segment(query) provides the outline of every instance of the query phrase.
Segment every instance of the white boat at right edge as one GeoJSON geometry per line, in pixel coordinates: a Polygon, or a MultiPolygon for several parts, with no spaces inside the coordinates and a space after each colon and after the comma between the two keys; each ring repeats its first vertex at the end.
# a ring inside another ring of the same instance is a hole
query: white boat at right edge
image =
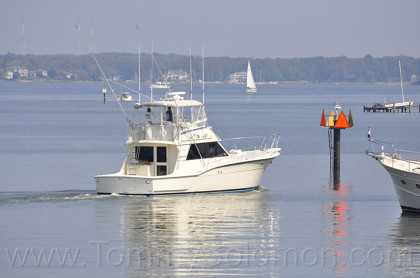
{"type": "Polygon", "coordinates": [[[372,143],[381,146],[381,152],[366,150],[366,154],[371,157],[376,159],[385,169],[391,176],[394,186],[402,211],[408,213],[420,213],[420,152],[416,152],[397,149],[392,145],[388,143],[376,140],[371,140],[372,143]],[[391,146],[393,150],[391,154],[384,151],[384,146],[391,146]]]}

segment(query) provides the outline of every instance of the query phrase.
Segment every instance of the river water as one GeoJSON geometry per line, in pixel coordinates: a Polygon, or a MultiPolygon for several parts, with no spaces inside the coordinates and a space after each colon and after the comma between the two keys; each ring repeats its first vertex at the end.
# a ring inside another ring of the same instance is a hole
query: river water
{"type": "MultiPolygon", "coordinates": [[[[0,210],[0,266],[2,277],[174,277],[181,276],[218,277],[237,276],[264,277],[388,277],[420,275],[420,218],[402,215],[389,175],[377,162],[363,153],[370,146],[367,140],[367,130],[370,125],[373,138],[390,142],[403,149],[420,151],[420,113],[363,113],[363,106],[389,99],[399,102],[401,98],[400,86],[360,85],[319,85],[297,84],[260,85],[256,95],[247,95],[242,85],[207,85],[205,102],[208,121],[220,138],[281,134],[280,145],[282,152],[267,169],[263,177],[260,190],[246,193],[201,194],[148,197],[138,196],[99,196],[95,194],[94,175],[118,172],[126,153],[124,146],[128,127],[115,101],[103,104],[102,88],[106,85],[95,83],[16,83],[0,82],[0,210]],[[328,130],[320,126],[322,110],[328,115],[338,99],[346,115],[351,108],[355,126],[341,132],[341,187],[333,188],[330,184],[328,130]]],[[[405,86],[405,98],[420,104],[420,87],[405,86]]],[[[201,89],[198,84],[194,89],[195,96],[201,97],[201,89]]],[[[125,109],[130,115],[132,103],[123,103],[125,109]]]]}

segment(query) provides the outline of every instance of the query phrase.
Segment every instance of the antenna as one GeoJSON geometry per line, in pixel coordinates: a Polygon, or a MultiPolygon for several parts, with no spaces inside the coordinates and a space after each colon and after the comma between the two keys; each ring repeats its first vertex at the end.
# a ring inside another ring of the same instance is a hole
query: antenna
{"type": "Polygon", "coordinates": [[[79,15],[77,18],[77,22],[78,38],[78,46],[77,51],[78,55],[81,55],[81,34],[80,30],[81,30],[80,26],[79,15]]]}
{"type": "Polygon", "coordinates": [[[91,52],[94,52],[95,51],[94,46],[94,34],[93,19],[91,19],[90,34],[90,41],[89,48],[91,52]]]}
{"type": "Polygon", "coordinates": [[[204,99],[205,94],[204,87],[205,86],[204,83],[204,75],[205,77],[204,72],[204,48],[202,45],[202,87],[203,101],[202,101],[204,105],[205,97],[204,99]]]}
{"type": "Polygon", "coordinates": [[[190,47],[190,83],[191,101],[193,98],[193,89],[192,84],[193,86],[192,81],[192,59],[191,48],[191,44],[190,47]]]}
{"type": "Polygon", "coordinates": [[[26,55],[26,39],[25,30],[23,16],[22,19],[22,31],[21,29],[22,33],[22,55],[26,55]]]}
{"type": "Polygon", "coordinates": [[[402,102],[404,102],[404,95],[403,88],[402,77],[401,64],[399,59],[399,63],[400,77],[401,86],[402,96],[402,102]]]}
{"type": "Polygon", "coordinates": [[[140,46],[139,44],[138,51],[138,83],[139,99],[139,105],[141,102],[141,81],[140,77],[141,73],[139,72],[141,72],[140,65],[140,46]]]}

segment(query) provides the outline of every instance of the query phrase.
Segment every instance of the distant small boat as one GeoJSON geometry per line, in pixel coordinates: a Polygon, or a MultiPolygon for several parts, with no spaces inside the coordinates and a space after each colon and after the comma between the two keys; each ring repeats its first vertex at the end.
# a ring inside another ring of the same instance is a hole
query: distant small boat
{"type": "Polygon", "coordinates": [[[251,70],[250,61],[248,61],[247,78],[247,83],[246,92],[249,93],[256,93],[257,91],[257,89],[254,80],[253,75],[251,70]]]}
{"type": "Polygon", "coordinates": [[[371,140],[372,143],[381,144],[381,151],[378,152],[367,150],[366,154],[377,160],[387,171],[391,176],[400,205],[403,212],[411,212],[420,213],[420,161],[419,159],[420,153],[418,152],[407,151],[396,149],[391,144],[384,142],[375,140],[371,140]],[[384,151],[384,144],[391,145],[393,149],[393,153],[388,153],[384,151]]]}
{"type": "Polygon", "coordinates": [[[122,94],[121,92],[121,95],[119,99],[119,101],[132,101],[133,99],[131,95],[127,92],[123,92],[122,94]]]}
{"type": "Polygon", "coordinates": [[[165,89],[169,88],[169,84],[165,82],[155,82],[157,83],[151,85],[153,86],[151,87],[161,89],[165,89]]]}
{"type": "Polygon", "coordinates": [[[402,102],[392,103],[385,103],[384,106],[386,108],[403,108],[408,107],[413,105],[413,101],[410,101],[408,102],[404,100],[404,95],[402,79],[401,66],[400,60],[399,62],[400,78],[401,86],[402,98],[402,102]]]}

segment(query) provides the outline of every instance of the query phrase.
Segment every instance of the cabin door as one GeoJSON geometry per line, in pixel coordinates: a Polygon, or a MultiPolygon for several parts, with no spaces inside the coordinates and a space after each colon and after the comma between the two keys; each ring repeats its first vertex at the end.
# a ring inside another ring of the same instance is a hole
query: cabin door
{"type": "Polygon", "coordinates": [[[167,147],[159,146],[157,146],[156,149],[156,153],[155,158],[156,156],[156,161],[155,166],[156,164],[156,170],[155,172],[157,176],[160,176],[167,175],[167,147]]]}

